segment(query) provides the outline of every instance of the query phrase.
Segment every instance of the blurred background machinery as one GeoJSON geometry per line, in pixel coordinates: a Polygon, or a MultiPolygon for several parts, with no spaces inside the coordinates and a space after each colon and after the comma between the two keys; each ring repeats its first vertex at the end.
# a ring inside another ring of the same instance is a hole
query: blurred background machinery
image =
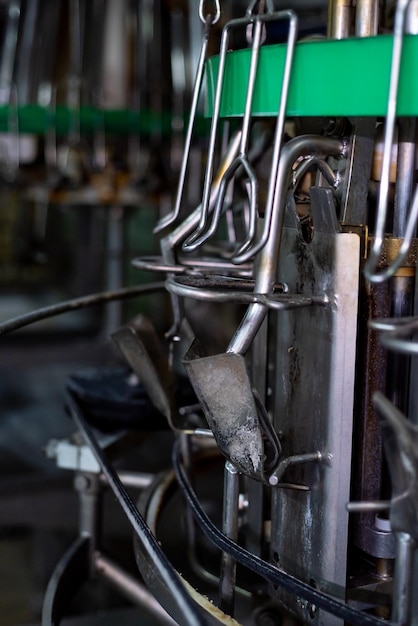
{"type": "Polygon", "coordinates": [[[200,624],[417,624],[416,549],[418,538],[418,488],[416,351],[416,225],[418,210],[416,183],[418,92],[418,1],[371,0],[1,0],[0,5],[0,369],[0,625],[200,624]]]}

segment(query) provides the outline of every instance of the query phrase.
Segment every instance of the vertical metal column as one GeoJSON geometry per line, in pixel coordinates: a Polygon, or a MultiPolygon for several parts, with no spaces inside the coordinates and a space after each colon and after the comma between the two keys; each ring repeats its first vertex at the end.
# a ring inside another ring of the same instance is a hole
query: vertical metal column
{"type": "MultiPolygon", "coordinates": [[[[237,541],[238,537],[238,516],[239,494],[239,478],[240,474],[238,470],[230,461],[225,462],[224,485],[223,514],[223,532],[232,540],[237,541]]],[[[233,617],[234,610],[236,575],[236,561],[228,553],[223,553],[222,557],[220,577],[219,600],[220,609],[233,617]]]]}

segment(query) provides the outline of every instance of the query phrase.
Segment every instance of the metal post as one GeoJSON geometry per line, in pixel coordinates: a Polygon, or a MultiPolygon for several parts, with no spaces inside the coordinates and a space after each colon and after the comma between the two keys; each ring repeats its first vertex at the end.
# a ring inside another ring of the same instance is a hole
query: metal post
{"type": "Polygon", "coordinates": [[[356,36],[361,37],[367,37],[377,35],[378,31],[378,24],[379,4],[378,0],[357,0],[356,7],[355,32],[356,36]]]}
{"type": "Polygon", "coordinates": [[[157,601],[147,588],[126,572],[117,564],[103,555],[96,552],[93,559],[96,572],[109,582],[119,591],[136,605],[140,607],[144,607],[149,614],[156,619],[157,623],[163,626],[174,626],[177,624],[157,601]]]}
{"type": "Polygon", "coordinates": [[[396,558],[394,582],[393,594],[392,617],[393,622],[400,626],[408,626],[411,622],[411,609],[413,597],[413,587],[414,557],[416,545],[411,536],[407,533],[395,532],[396,544],[396,558]]]}
{"type": "MultiPolygon", "coordinates": [[[[223,508],[223,531],[228,537],[234,541],[238,541],[238,517],[239,495],[239,478],[240,474],[238,470],[230,461],[225,462],[224,485],[223,508]]],[[[220,596],[219,603],[221,610],[232,616],[234,612],[235,589],[236,579],[236,561],[229,554],[223,553],[221,565],[219,594],[220,596]]]]}
{"type": "Polygon", "coordinates": [[[344,39],[350,36],[351,19],[352,11],[352,0],[334,0],[329,2],[328,25],[328,37],[332,39],[344,39]]]}

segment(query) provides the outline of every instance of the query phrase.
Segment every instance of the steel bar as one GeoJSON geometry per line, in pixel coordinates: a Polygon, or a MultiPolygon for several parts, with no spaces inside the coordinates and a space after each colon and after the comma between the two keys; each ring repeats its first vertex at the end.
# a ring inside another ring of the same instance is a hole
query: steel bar
{"type": "MultiPolygon", "coordinates": [[[[239,482],[240,472],[231,462],[226,461],[225,465],[224,476],[223,515],[223,531],[227,537],[236,542],[238,539],[238,515],[239,493],[239,482]]],[[[220,608],[226,613],[232,616],[234,615],[236,575],[236,562],[233,556],[223,551],[222,555],[220,576],[219,597],[220,608]]]]}
{"type": "Polygon", "coordinates": [[[406,626],[411,624],[411,609],[413,597],[413,584],[414,560],[416,545],[410,535],[406,533],[396,533],[396,554],[394,583],[392,613],[392,618],[393,622],[400,626],[406,626]]]}
{"type": "Polygon", "coordinates": [[[355,9],[356,13],[355,18],[355,35],[358,37],[367,37],[377,35],[378,31],[379,0],[357,0],[355,9]]]}
{"type": "Polygon", "coordinates": [[[126,572],[116,563],[99,552],[95,552],[93,556],[94,567],[96,572],[110,583],[127,598],[136,605],[145,609],[157,622],[163,626],[175,626],[177,623],[162,607],[144,585],[126,572]]]}

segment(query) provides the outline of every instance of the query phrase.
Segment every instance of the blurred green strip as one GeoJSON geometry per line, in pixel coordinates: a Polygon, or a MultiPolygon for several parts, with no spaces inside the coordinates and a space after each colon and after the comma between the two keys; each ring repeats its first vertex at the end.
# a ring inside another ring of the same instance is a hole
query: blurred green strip
{"type": "MultiPolygon", "coordinates": [[[[110,110],[100,110],[93,107],[82,107],[79,112],[73,113],[66,107],[60,105],[53,114],[45,108],[38,105],[24,105],[17,108],[6,106],[0,107],[0,132],[8,132],[10,128],[15,128],[16,112],[18,116],[18,127],[20,133],[25,133],[42,135],[54,124],[57,135],[64,135],[68,133],[71,123],[71,116],[78,116],[82,134],[91,134],[104,129],[106,134],[125,134],[138,133],[149,136],[162,134],[166,135],[172,133],[174,119],[171,113],[158,114],[148,111],[110,110]]],[[[195,127],[196,134],[202,136],[206,135],[208,128],[208,123],[202,116],[197,119],[195,127]]]]}

